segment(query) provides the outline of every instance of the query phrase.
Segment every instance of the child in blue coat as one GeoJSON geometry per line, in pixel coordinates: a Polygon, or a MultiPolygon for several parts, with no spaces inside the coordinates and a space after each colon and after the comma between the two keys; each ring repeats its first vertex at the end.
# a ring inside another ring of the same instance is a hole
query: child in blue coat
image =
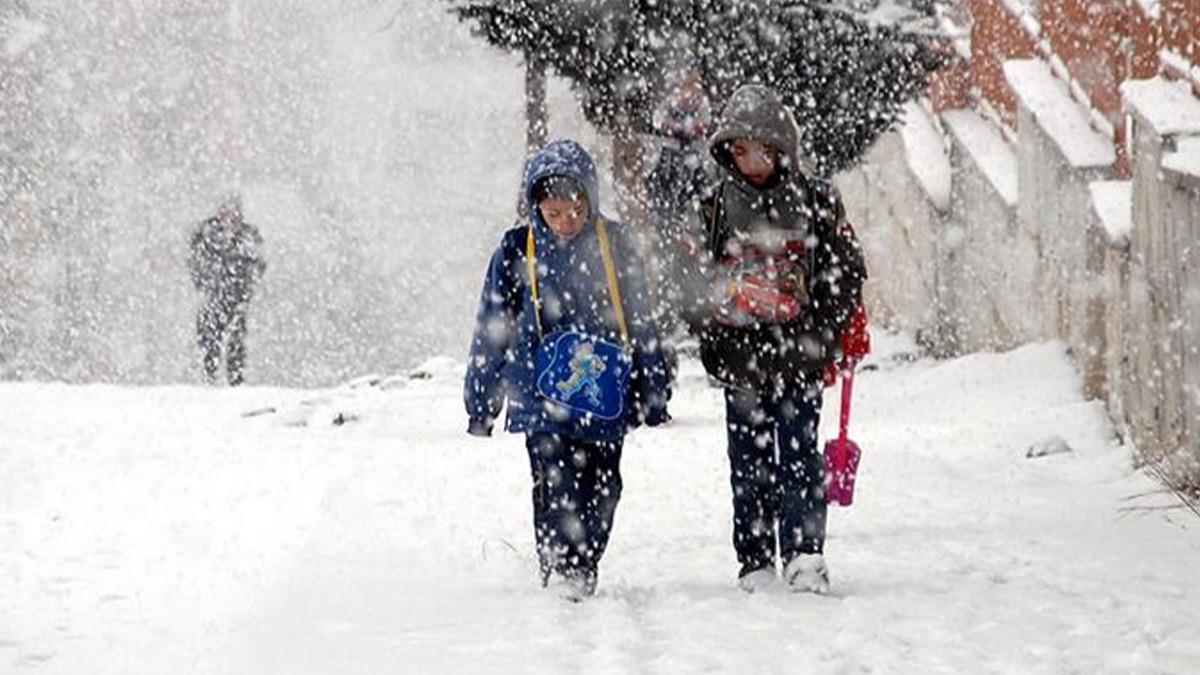
{"type": "Polygon", "coordinates": [[[607,544],[622,486],[619,463],[626,431],[643,423],[651,427],[669,420],[665,407],[670,394],[666,369],[651,316],[640,260],[623,228],[600,214],[594,161],[578,143],[565,140],[550,142],[528,165],[523,184],[529,219],[506,232],[490,263],[481,298],[464,386],[469,433],[487,437],[507,401],[506,431],[525,432],[533,482],[533,521],[543,586],[560,586],[567,597],[577,600],[595,593],[598,565],[607,544]]]}

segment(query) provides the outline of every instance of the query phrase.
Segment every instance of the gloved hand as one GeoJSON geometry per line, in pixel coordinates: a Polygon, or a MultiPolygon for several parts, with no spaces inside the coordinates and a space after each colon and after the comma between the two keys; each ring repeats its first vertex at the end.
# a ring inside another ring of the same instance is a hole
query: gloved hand
{"type": "Polygon", "coordinates": [[[468,424],[467,433],[473,436],[484,437],[491,437],[493,424],[490,420],[471,418],[468,424]]]}
{"type": "Polygon", "coordinates": [[[659,426],[668,422],[672,419],[670,415],[665,407],[656,407],[651,409],[645,418],[645,424],[650,427],[659,426]]]}
{"type": "Polygon", "coordinates": [[[868,320],[864,307],[860,305],[852,319],[851,324],[841,338],[842,358],[828,365],[823,375],[823,383],[825,387],[830,387],[836,384],[840,371],[852,370],[870,353],[870,337],[868,329],[868,320]]]}
{"type": "Polygon", "coordinates": [[[845,358],[856,363],[862,361],[869,353],[871,349],[870,336],[868,330],[868,318],[864,307],[860,305],[851,321],[850,327],[842,337],[842,350],[845,358]]]}

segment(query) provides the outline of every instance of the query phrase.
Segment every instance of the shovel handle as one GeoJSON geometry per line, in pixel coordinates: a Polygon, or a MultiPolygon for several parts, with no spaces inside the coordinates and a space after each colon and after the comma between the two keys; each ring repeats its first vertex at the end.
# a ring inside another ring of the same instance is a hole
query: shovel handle
{"type": "Polygon", "coordinates": [[[855,365],[853,361],[847,360],[842,363],[843,369],[843,377],[841,391],[841,399],[839,433],[839,442],[844,443],[848,438],[848,431],[851,409],[852,390],[853,386],[854,370],[855,365]]]}

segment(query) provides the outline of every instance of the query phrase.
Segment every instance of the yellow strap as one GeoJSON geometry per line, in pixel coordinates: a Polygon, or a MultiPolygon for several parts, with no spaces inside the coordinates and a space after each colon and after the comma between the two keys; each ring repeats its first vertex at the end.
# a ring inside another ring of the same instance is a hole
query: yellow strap
{"type": "Polygon", "coordinates": [[[532,220],[527,224],[527,238],[526,255],[527,269],[531,288],[531,292],[534,308],[535,319],[540,337],[543,336],[543,332],[540,315],[540,300],[538,292],[538,288],[536,262],[536,248],[532,220]]]}
{"type": "Polygon", "coordinates": [[[624,345],[628,350],[630,347],[630,340],[614,266],[608,241],[605,223],[602,218],[597,218],[596,229],[600,242],[610,293],[624,345]]]}
{"type": "MultiPolygon", "coordinates": [[[[630,349],[630,340],[614,265],[611,254],[604,220],[598,217],[596,221],[596,230],[600,243],[610,294],[624,346],[630,349]]],[[[544,335],[540,316],[540,300],[538,290],[536,254],[536,247],[532,221],[527,227],[526,262],[539,337],[544,335]]]]}

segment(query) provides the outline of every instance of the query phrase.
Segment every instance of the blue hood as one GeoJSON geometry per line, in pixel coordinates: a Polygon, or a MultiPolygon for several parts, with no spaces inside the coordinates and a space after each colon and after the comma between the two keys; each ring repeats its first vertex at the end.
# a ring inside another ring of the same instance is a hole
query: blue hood
{"type": "Polygon", "coordinates": [[[523,182],[523,193],[528,212],[540,230],[546,228],[535,203],[532,194],[534,185],[541,179],[552,176],[565,176],[577,180],[585,189],[589,204],[588,222],[590,225],[599,212],[599,196],[597,176],[594,161],[588,152],[577,142],[570,140],[556,140],[545,145],[541,151],[531,159],[527,166],[523,182]]]}

